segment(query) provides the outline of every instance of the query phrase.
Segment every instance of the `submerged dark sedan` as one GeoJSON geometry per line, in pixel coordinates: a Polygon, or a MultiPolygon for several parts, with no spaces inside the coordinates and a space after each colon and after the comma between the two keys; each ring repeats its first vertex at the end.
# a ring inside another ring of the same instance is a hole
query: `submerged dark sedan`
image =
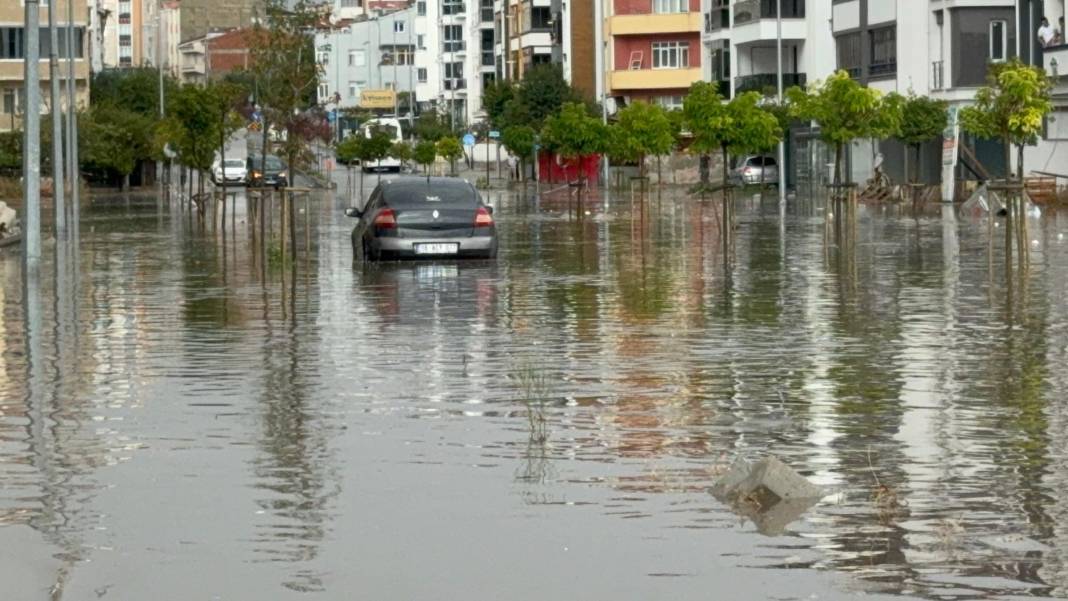
{"type": "Polygon", "coordinates": [[[362,211],[354,208],[346,209],[346,215],[360,219],[352,233],[353,256],[374,260],[397,258],[467,257],[492,258],[496,256],[498,243],[491,207],[483,203],[478,191],[469,183],[459,179],[413,177],[383,181],[375,188],[362,211]]]}

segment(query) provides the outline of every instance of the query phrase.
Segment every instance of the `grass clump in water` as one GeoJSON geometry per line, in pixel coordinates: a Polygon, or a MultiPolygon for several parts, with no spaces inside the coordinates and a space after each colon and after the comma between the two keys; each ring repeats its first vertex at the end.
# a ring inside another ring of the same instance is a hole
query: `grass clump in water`
{"type": "Polygon", "coordinates": [[[547,371],[528,364],[523,364],[515,371],[515,376],[520,392],[520,399],[524,406],[530,438],[531,442],[544,443],[549,437],[548,423],[546,415],[551,394],[552,386],[547,371]]]}

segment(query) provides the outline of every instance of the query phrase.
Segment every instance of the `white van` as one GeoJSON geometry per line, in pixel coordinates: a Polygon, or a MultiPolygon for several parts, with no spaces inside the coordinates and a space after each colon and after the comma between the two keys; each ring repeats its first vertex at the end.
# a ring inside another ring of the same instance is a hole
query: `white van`
{"type": "MultiPolygon", "coordinates": [[[[361,130],[364,135],[369,138],[373,129],[377,127],[384,128],[393,132],[393,139],[394,143],[403,142],[403,134],[400,120],[393,118],[375,118],[367,121],[361,125],[361,130]]],[[[393,157],[387,157],[378,161],[374,164],[363,165],[362,167],[365,172],[376,171],[394,171],[399,172],[402,166],[400,160],[393,157]]]]}

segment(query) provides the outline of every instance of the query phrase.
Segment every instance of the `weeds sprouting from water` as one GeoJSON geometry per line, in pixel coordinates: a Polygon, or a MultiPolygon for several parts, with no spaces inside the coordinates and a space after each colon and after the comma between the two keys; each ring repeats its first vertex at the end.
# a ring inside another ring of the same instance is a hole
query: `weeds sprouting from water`
{"type": "Polygon", "coordinates": [[[522,402],[525,408],[531,442],[542,443],[548,439],[549,432],[546,414],[552,387],[550,380],[546,371],[535,367],[529,364],[523,364],[515,373],[515,377],[518,383],[522,402]]]}
{"type": "Polygon", "coordinates": [[[874,480],[871,493],[871,498],[881,522],[887,524],[900,515],[908,505],[900,498],[896,489],[881,482],[874,468],[871,456],[871,449],[869,448],[867,454],[868,466],[874,480]]]}

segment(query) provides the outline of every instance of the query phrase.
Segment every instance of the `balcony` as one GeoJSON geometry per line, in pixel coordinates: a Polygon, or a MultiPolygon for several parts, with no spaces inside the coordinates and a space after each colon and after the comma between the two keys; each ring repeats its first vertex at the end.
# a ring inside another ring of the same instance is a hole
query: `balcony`
{"type": "Polygon", "coordinates": [[[453,78],[451,79],[445,79],[443,82],[443,86],[444,90],[449,91],[455,91],[466,90],[467,84],[466,79],[461,78],[457,79],[453,78]]]}
{"type": "Polygon", "coordinates": [[[670,69],[617,70],[612,72],[610,86],[614,90],[637,90],[678,89],[688,88],[693,83],[702,79],[701,67],[696,68],[670,69]]]}
{"type": "Polygon", "coordinates": [[[1043,49],[1043,65],[1053,81],[1054,85],[1068,81],[1068,45],[1061,45],[1057,46],[1047,47],[1043,49]]]}
{"type": "Polygon", "coordinates": [[[897,69],[896,60],[892,60],[888,62],[870,65],[869,70],[869,77],[890,77],[896,75],[897,69]]]}
{"type": "Polygon", "coordinates": [[[688,12],[690,13],[617,15],[609,18],[609,33],[613,35],[632,35],[682,33],[700,33],[702,29],[702,17],[700,12],[688,12]]]}
{"type": "Polygon", "coordinates": [[[728,11],[722,10],[716,10],[714,7],[711,12],[704,14],[705,33],[711,33],[729,28],[730,24],[728,11]]]}
{"type": "MultiPolygon", "coordinates": [[[[734,4],[734,21],[736,26],[764,19],[774,19],[777,15],[776,9],[778,0],[743,0],[734,4]]],[[[805,15],[805,0],[781,0],[783,12],[782,17],[786,19],[803,19],[805,15]]]]}
{"type": "MultiPolygon", "coordinates": [[[[754,91],[767,95],[769,92],[774,95],[777,91],[777,75],[773,73],[740,76],[735,78],[736,93],[740,94],[745,92],[754,91]]],[[[806,86],[806,73],[783,73],[783,86],[784,90],[794,86],[806,86]]]]}

